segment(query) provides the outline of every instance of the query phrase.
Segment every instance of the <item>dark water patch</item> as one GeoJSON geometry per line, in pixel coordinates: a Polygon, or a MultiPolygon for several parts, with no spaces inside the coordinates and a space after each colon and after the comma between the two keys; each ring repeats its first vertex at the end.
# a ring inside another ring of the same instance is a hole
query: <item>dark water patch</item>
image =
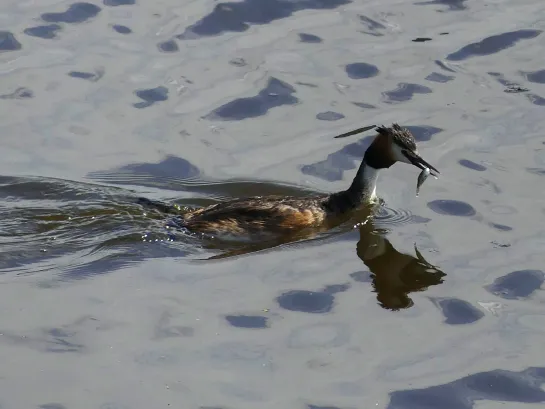
{"type": "Polygon", "coordinates": [[[267,317],[261,316],[237,315],[227,315],[225,318],[231,326],[239,328],[256,329],[268,328],[267,317]]]}
{"type": "Polygon", "coordinates": [[[318,88],[318,85],[311,83],[298,81],[294,84],[312,88],[318,88]]]}
{"type": "Polygon", "coordinates": [[[40,16],[43,21],[54,23],[83,23],[97,16],[101,10],[101,8],[93,4],[84,2],[80,2],[71,4],[65,12],[53,13],[45,13],[40,16]]]}
{"type": "Polygon", "coordinates": [[[488,76],[489,75],[493,77],[501,84],[505,86],[513,85],[512,84],[512,82],[508,81],[504,76],[502,73],[496,72],[488,72],[488,76]]]}
{"type": "Polygon", "coordinates": [[[127,5],[133,5],[137,2],[134,0],[103,0],[104,5],[112,7],[127,5]]]}
{"type": "Polygon", "coordinates": [[[127,26],[114,24],[112,27],[114,31],[115,31],[121,34],[128,34],[132,33],[132,30],[128,27],[127,26]]]}
{"type": "Polygon", "coordinates": [[[434,60],[435,64],[445,71],[454,73],[456,72],[453,68],[449,67],[443,62],[439,60],[434,60]]]}
{"type": "Polygon", "coordinates": [[[530,102],[535,105],[540,106],[545,106],[545,98],[535,94],[527,94],[527,97],[530,102]]]}
{"type": "Polygon", "coordinates": [[[415,42],[423,42],[432,41],[432,38],[424,37],[420,37],[416,38],[410,41],[415,42]]]}
{"type": "Polygon", "coordinates": [[[349,144],[337,151],[328,155],[326,159],[314,163],[301,166],[301,172],[306,175],[317,177],[327,181],[337,181],[342,180],[344,171],[355,169],[361,161],[366,150],[375,136],[368,136],[354,143],[349,144]],[[355,162],[357,160],[357,166],[355,162]]]}
{"type": "Polygon", "coordinates": [[[489,225],[495,229],[501,231],[511,231],[514,229],[511,227],[506,225],[495,223],[490,223],[489,225]]]}
{"type": "Polygon", "coordinates": [[[545,168],[526,168],[527,171],[533,174],[541,176],[545,176],[545,168]]]}
{"type": "Polygon", "coordinates": [[[334,296],[328,293],[321,291],[292,290],[284,293],[275,299],[280,307],[287,310],[309,313],[328,313],[333,309],[334,303],[334,296]]]}
{"type": "Polygon", "coordinates": [[[307,407],[309,409],[341,409],[341,408],[334,406],[322,406],[318,405],[308,404],[307,407]]]}
{"type": "Polygon", "coordinates": [[[170,40],[162,42],[161,42],[157,44],[157,46],[160,51],[169,53],[174,52],[178,52],[179,48],[175,40],[170,40]]]}
{"type": "Polygon", "coordinates": [[[318,36],[306,33],[299,33],[299,37],[301,42],[310,43],[320,43],[324,41],[318,36]]]}
{"type": "Polygon", "coordinates": [[[434,135],[438,133],[443,131],[443,129],[431,126],[425,125],[416,125],[412,126],[410,125],[404,126],[412,133],[415,138],[416,142],[421,142],[430,141],[434,135]]]}
{"type": "Polygon", "coordinates": [[[454,200],[435,200],[427,203],[430,209],[435,212],[442,215],[446,215],[466,217],[470,217],[476,215],[476,210],[469,204],[465,202],[454,200]]]}
{"type": "Polygon", "coordinates": [[[239,58],[234,58],[229,61],[229,64],[240,67],[246,66],[247,64],[247,63],[244,58],[238,57],[239,58]]]}
{"type": "Polygon", "coordinates": [[[490,242],[493,246],[495,248],[507,248],[511,246],[511,244],[507,243],[501,243],[495,240],[494,240],[490,242]]]}
{"type": "Polygon", "coordinates": [[[43,25],[32,27],[24,29],[24,33],[27,35],[44,39],[53,39],[57,37],[57,32],[63,28],[57,24],[49,24],[47,25],[43,25]]]}
{"type": "Polygon", "coordinates": [[[530,89],[517,85],[511,85],[504,89],[504,92],[509,93],[522,93],[530,91],[528,90],[530,89]]]}
{"type": "Polygon", "coordinates": [[[174,189],[171,185],[177,182],[198,177],[200,173],[199,169],[186,159],[170,155],[158,163],[138,163],[126,165],[113,170],[92,172],[87,175],[88,178],[100,182],[119,185],[133,185],[151,187],[157,187],[167,189],[174,189]]]}
{"type": "Polygon", "coordinates": [[[498,278],[491,284],[483,287],[488,291],[504,299],[521,299],[529,297],[533,293],[541,287],[545,279],[545,274],[540,270],[519,270],[498,278]]]}
{"type": "Polygon", "coordinates": [[[33,91],[25,87],[20,87],[11,93],[5,94],[0,95],[0,99],[27,99],[35,97],[33,91]]]}
{"type": "Polygon", "coordinates": [[[359,272],[354,272],[349,275],[354,281],[364,283],[372,283],[373,280],[371,272],[367,271],[357,271],[359,272]]]}
{"type": "Polygon", "coordinates": [[[59,403],[45,403],[47,404],[42,404],[37,407],[40,409],[66,409],[66,406],[63,405],[59,403]]]}
{"type": "Polygon", "coordinates": [[[263,89],[255,96],[235,99],[217,108],[206,116],[207,119],[240,120],[262,116],[266,114],[270,109],[285,105],[293,105],[299,102],[298,98],[292,95],[296,92],[295,88],[287,83],[271,77],[268,82],[267,86],[263,89]]]}
{"type": "Polygon", "coordinates": [[[453,53],[450,54],[445,58],[450,61],[461,61],[476,56],[484,56],[494,54],[509,48],[515,46],[517,42],[527,39],[532,39],[538,36],[543,31],[539,30],[524,29],[522,30],[512,31],[488,37],[478,42],[470,44],[453,53]]]}
{"type": "Polygon", "coordinates": [[[0,52],[4,52],[15,51],[20,50],[22,47],[21,43],[18,42],[13,33],[6,31],[0,30],[0,52]]]}
{"type": "Polygon", "coordinates": [[[184,32],[176,37],[180,39],[194,39],[199,37],[220,35],[225,32],[243,32],[249,29],[250,25],[261,25],[268,24],[276,20],[287,18],[294,13],[299,11],[312,9],[317,10],[331,10],[350,3],[350,0],[301,0],[296,2],[287,0],[244,0],[240,2],[224,2],[216,4],[213,11],[194,24],[186,28],[184,32]]]}
{"type": "Polygon", "coordinates": [[[467,159],[460,159],[458,162],[460,165],[473,170],[482,172],[487,170],[487,168],[486,167],[482,165],[467,159]]]}
{"type": "Polygon", "coordinates": [[[542,69],[544,70],[540,70],[531,72],[522,72],[521,74],[529,81],[535,83],[545,84],[545,69],[542,69]]]}
{"type": "Polygon", "coordinates": [[[467,9],[467,7],[464,3],[468,0],[431,0],[433,1],[417,2],[413,4],[418,5],[445,5],[449,7],[448,10],[451,11],[458,11],[467,9]]]}
{"type": "Polygon", "coordinates": [[[105,72],[101,69],[93,73],[88,72],[74,71],[69,72],[68,75],[73,78],[81,79],[86,80],[93,82],[96,82],[102,78],[105,72]]]}
{"type": "Polygon", "coordinates": [[[343,114],[331,111],[324,111],[326,112],[321,112],[316,115],[316,119],[320,120],[329,121],[336,121],[345,118],[343,114]]]}
{"type": "Polygon", "coordinates": [[[509,93],[520,93],[529,91],[529,89],[523,87],[516,83],[505,78],[506,77],[502,74],[497,72],[488,72],[489,75],[493,77],[501,84],[505,86],[504,92],[509,93]]]}
{"type": "Polygon", "coordinates": [[[354,79],[361,79],[370,78],[378,75],[379,71],[377,66],[366,63],[361,62],[357,63],[353,63],[345,65],[345,71],[349,78],[354,79]]]}
{"type": "Polygon", "coordinates": [[[134,107],[140,109],[148,107],[158,102],[165,101],[168,99],[168,87],[160,86],[155,88],[149,89],[136,90],[135,95],[145,101],[133,104],[134,107]]]}
{"type": "Polygon", "coordinates": [[[455,78],[454,76],[446,75],[440,73],[434,72],[430,74],[424,78],[429,81],[441,83],[445,83],[454,80],[455,78]]]}
{"type": "Polygon", "coordinates": [[[384,35],[381,31],[386,29],[386,27],[382,24],[370,18],[363,15],[359,15],[359,18],[362,25],[364,25],[365,29],[360,31],[363,33],[378,37],[378,36],[382,36],[384,35]]]}
{"type": "Polygon", "coordinates": [[[6,176],[0,176],[0,200],[5,200],[6,202],[11,199],[23,202],[37,201],[41,198],[58,197],[62,197],[69,201],[73,201],[80,197],[85,201],[93,198],[92,194],[85,195],[84,185],[78,190],[77,184],[72,182],[54,179],[28,178],[21,178],[6,176]]]}
{"type": "Polygon", "coordinates": [[[445,323],[451,325],[461,325],[474,323],[484,317],[484,313],[465,300],[454,298],[432,298],[432,300],[436,306],[440,308],[445,318],[445,323]]]}
{"type": "Polygon", "coordinates": [[[415,94],[428,94],[433,91],[428,87],[417,84],[409,83],[399,83],[396,89],[389,91],[384,92],[383,95],[386,99],[385,102],[390,104],[395,103],[405,102],[411,100],[415,94]]]}
{"type": "Polygon", "coordinates": [[[350,290],[350,285],[351,284],[348,283],[344,284],[339,284],[329,285],[325,287],[322,291],[325,293],[333,295],[337,293],[346,292],[349,288],[350,290]]]}
{"type": "Polygon", "coordinates": [[[359,108],[366,109],[375,109],[377,108],[373,105],[361,102],[352,102],[352,104],[359,107],[359,108]]]}
{"type": "Polygon", "coordinates": [[[545,367],[530,367],[520,372],[501,370],[495,370],[473,374],[445,384],[419,389],[401,390],[390,393],[390,401],[386,409],[475,409],[475,403],[482,400],[497,402],[502,405],[506,402],[531,403],[538,403],[545,402],[545,392],[540,387],[545,381],[545,367]]]}

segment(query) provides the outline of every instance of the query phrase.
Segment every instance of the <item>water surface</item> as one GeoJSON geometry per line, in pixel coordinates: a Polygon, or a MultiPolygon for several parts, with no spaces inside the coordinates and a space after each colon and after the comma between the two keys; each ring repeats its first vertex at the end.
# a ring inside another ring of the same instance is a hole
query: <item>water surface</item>
{"type": "Polygon", "coordinates": [[[541,223],[545,210],[540,187],[545,174],[543,26],[545,7],[540,1],[484,3],[466,0],[359,2],[336,0],[143,3],[131,0],[91,0],[84,2],[6,2],[0,15],[0,124],[2,136],[0,160],[0,307],[3,312],[0,322],[1,407],[42,408],[314,408],[461,409],[487,407],[529,408],[544,404],[543,297],[545,233],[541,223]],[[172,215],[141,204],[140,196],[183,208],[198,207],[235,197],[270,194],[303,196],[347,188],[372,137],[372,132],[336,140],[333,136],[368,124],[405,125],[415,134],[422,156],[442,171],[440,180],[430,178],[415,197],[417,170],[400,163],[381,173],[378,194],[386,201],[374,219],[357,218],[328,232],[294,241],[235,247],[173,229],[172,215]]]}

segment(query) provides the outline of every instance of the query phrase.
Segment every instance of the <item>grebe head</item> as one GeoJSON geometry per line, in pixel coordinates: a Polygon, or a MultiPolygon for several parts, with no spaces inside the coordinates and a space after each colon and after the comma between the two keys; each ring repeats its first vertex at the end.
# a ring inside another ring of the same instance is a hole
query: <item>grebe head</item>
{"type": "Polygon", "coordinates": [[[390,127],[376,127],[377,135],[372,143],[367,150],[364,157],[365,163],[375,169],[379,169],[388,168],[397,162],[401,162],[413,165],[421,169],[429,168],[431,175],[437,177],[440,172],[434,167],[428,163],[419,155],[414,136],[409,130],[395,123],[390,127]]]}

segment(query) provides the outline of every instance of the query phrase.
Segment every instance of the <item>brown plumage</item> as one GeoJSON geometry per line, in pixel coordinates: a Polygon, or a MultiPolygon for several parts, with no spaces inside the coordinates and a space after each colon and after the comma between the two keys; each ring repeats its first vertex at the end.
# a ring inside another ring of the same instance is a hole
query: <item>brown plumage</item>
{"type": "Polygon", "coordinates": [[[309,198],[300,198],[276,196],[254,197],[239,199],[213,205],[187,213],[181,216],[180,224],[191,231],[217,235],[226,234],[236,236],[245,235],[254,236],[286,234],[292,232],[311,227],[318,227],[324,224],[327,214],[324,207],[328,194],[309,198]]]}
{"type": "Polygon", "coordinates": [[[393,123],[392,127],[378,127],[376,137],[368,148],[352,183],[347,190],[331,194],[325,194],[304,198],[273,196],[241,198],[190,211],[180,216],[179,224],[190,231],[216,236],[227,236],[256,238],[265,235],[280,235],[291,234],[306,229],[328,229],[348,218],[353,211],[366,205],[373,205],[378,201],[375,193],[378,170],[388,168],[398,161],[412,164],[421,168],[428,167],[438,174],[437,170],[427,163],[418,155],[415,139],[409,130],[393,123]]]}

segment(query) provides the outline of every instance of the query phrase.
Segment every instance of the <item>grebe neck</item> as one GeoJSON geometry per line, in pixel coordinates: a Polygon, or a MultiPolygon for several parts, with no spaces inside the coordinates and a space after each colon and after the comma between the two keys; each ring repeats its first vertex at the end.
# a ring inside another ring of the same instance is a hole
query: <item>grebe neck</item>
{"type": "Polygon", "coordinates": [[[347,191],[358,201],[358,205],[363,203],[367,203],[376,200],[376,191],[379,169],[374,168],[367,164],[368,163],[363,159],[351,185],[347,191]]]}
{"type": "Polygon", "coordinates": [[[346,190],[331,195],[326,203],[327,208],[334,212],[344,213],[365,204],[371,204],[377,201],[376,190],[379,170],[368,165],[364,159],[361,163],[350,187],[346,190]]]}

